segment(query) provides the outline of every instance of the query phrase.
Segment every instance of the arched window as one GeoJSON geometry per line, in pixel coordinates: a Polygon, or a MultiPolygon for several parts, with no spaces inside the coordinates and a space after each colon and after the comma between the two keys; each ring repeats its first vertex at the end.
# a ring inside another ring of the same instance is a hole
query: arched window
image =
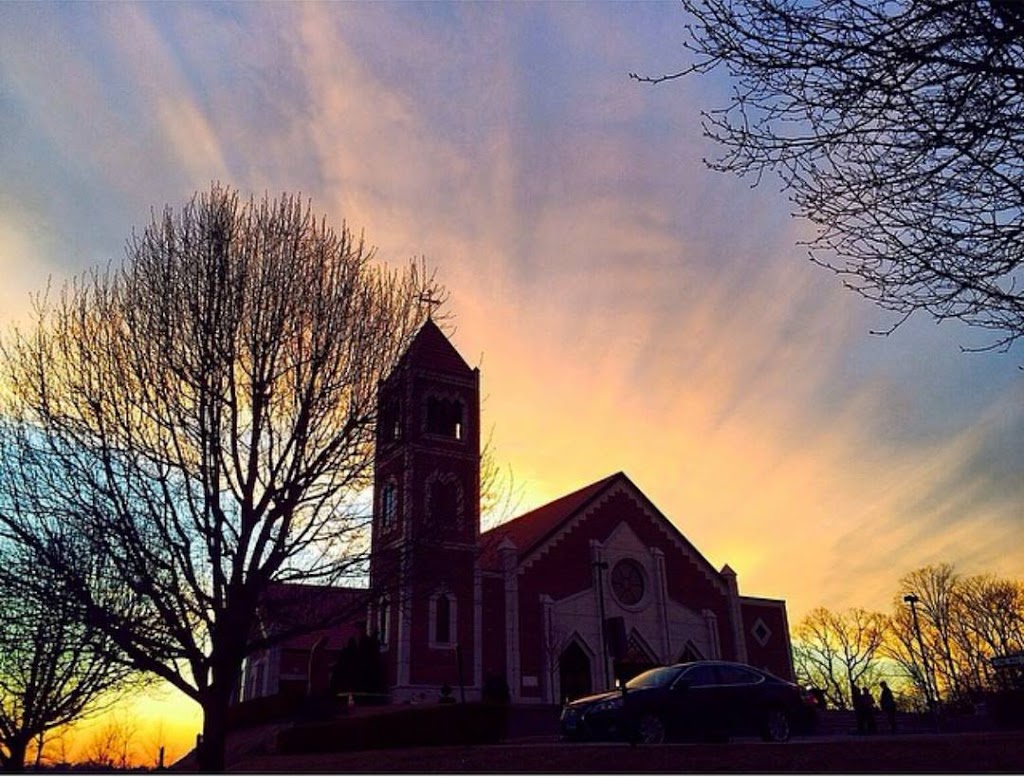
{"type": "Polygon", "coordinates": [[[457,632],[456,628],[457,616],[456,597],[448,591],[442,591],[430,598],[430,646],[437,648],[450,648],[455,644],[457,632]]]}
{"type": "Polygon", "coordinates": [[[385,483],[381,490],[380,501],[380,524],[382,529],[387,530],[395,526],[397,519],[397,514],[398,510],[397,503],[398,492],[397,483],[392,479],[385,483]]]}
{"type": "Polygon", "coordinates": [[[463,403],[457,399],[434,397],[428,397],[426,411],[426,429],[428,433],[442,436],[457,440],[464,440],[465,428],[463,413],[463,403]]]}
{"type": "Polygon", "coordinates": [[[437,480],[431,483],[429,501],[431,518],[435,521],[441,523],[452,523],[457,511],[456,483],[437,480]]]}
{"type": "Polygon", "coordinates": [[[381,406],[378,422],[378,437],[381,443],[385,443],[398,442],[401,438],[401,406],[398,400],[392,399],[381,406]]]}
{"type": "Polygon", "coordinates": [[[449,596],[446,593],[437,598],[435,641],[439,643],[447,643],[451,642],[451,608],[449,596]]]}
{"type": "Polygon", "coordinates": [[[457,478],[454,474],[448,473],[443,475],[432,475],[427,482],[427,517],[430,522],[440,525],[451,525],[460,522],[462,508],[462,497],[461,488],[457,478]]]}
{"type": "Polygon", "coordinates": [[[386,596],[379,601],[377,623],[377,637],[379,645],[382,649],[386,648],[389,642],[391,609],[390,602],[386,596]]]}

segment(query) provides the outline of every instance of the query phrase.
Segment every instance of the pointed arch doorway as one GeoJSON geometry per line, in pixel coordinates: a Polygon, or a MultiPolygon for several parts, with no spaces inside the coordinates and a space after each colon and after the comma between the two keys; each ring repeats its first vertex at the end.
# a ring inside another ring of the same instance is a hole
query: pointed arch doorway
{"type": "Polygon", "coordinates": [[[640,635],[634,630],[629,636],[622,656],[616,663],[616,679],[622,682],[626,682],[641,673],[659,665],[658,661],[652,657],[652,653],[640,635]]]}
{"type": "Polygon", "coordinates": [[[559,683],[560,695],[563,700],[577,698],[588,695],[592,692],[591,663],[590,657],[577,641],[573,640],[562,652],[559,658],[559,683]]]}

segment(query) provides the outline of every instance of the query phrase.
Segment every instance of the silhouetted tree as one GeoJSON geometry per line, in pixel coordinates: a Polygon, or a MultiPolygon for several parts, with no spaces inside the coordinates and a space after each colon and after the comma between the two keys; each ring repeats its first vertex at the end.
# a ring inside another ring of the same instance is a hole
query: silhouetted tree
{"type": "Polygon", "coordinates": [[[241,201],[235,191],[216,185],[176,212],[168,209],[127,243],[127,259],[120,267],[76,280],[51,304],[41,303],[35,327],[9,338],[3,351],[4,418],[15,430],[13,444],[32,455],[35,465],[18,484],[33,520],[0,514],[0,521],[84,614],[90,626],[109,636],[132,665],[156,674],[198,702],[205,713],[198,766],[207,772],[223,769],[227,710],[245,655],[257,647],[253,620],[257,603],[272,582],[334,582],[364,570],[369,517],[351,499],[370,483],[377,385],[407,346],[424,315],[419,299],[439,290],[415,265],[404,271],[383,268],[346,228],[337,233],[296,197],[241,201]],[[52,550],[66,538],[86,545],[99,564],[86,573],[52,550]]]}
{"type": "Polygon", "coordinates": [[[834,612],[824,608],[815,608],[799,623],[795,631],[793,645],[795,670],[800,683],[821,689],[830,703],[839,708],[852,707],[851,687],[875,684],[879,669],[879,652],[884,641],[886,620],[883,614],[855,608],[842,612],[834,612]]]}
{"type": "Polygon", "coordinates": [[[958,601],[961,614],[957,628],[957,639],[965,648],[989,657],[1008,654],[1024,650],[1024,585],[1017,581],[986,574],[965,578],[958,593],[958,601]]]}
{"type": "Polygon", "coordinates": [[[678,73],[633,78],[656,83],[690,74],[724,70],[735,86],[729,104],[704,113],[705,132],[725,149],[712,168],[760,178],[767,171],[777,172],[801,215],[819,227],[811,246],[811,259],[838,272],[849,287],[900,316],[896,325],[921,309],[940,319],[958,319],[993,333],[987,347],[1007,347],[1024,334],[1024,285],[1020,278],[1024,248],[1024,25],[1024,5],[1018,0],[916,0],[912,2],[881,2],[877,0],[681,0],[692,17],[683,45],[695,59],[678,73]]]}
{"type": "Polygon", "coordinates": [[[94,731],[87,743],[82,761],[91,769],[106,771],[126,770],[132,766],[134,743],[137,733],[137,723],[130,718],[120,715],[112,715],[105,720],[102,725],[94,731]]]}
{"type": "Polygon", "coordinates": [[[925,567],[911,572],[901,577],[896,605],[903,600],[904,595],[913,593],[920,599],[917,605],[918,621],[928,654],[922,661],[933,675],[929,678],[937,699],[940,695],[939,686],[943,687],[945,696],[960,697],[963,693],[960,672],[960,664],[955,653],[953,636],[958,616],[958,590],[962,579],[951,563],[925,567]]]}
{"type": "Polygon", "coordinates": [[[522,500],[522,488],[517,484],[511,466],[501,466],[497,460],[493,438],[493,427],[481,451],[480,466],[480,509],[482,530],[486,531],[515,517],[522,500]]]}
{"type": "Polygon", "coordinates": [[[908,681],[910,687],[908,696],[916,707],[922,710],[928,710],[927,700],[934,697],[931,673],[925,671],[920,649],[910,611],[902,600],[901,596],[894,600],[893,614],[890,619],[890,628],[883,651],[884,657],[896,665],[899,676],[908,681]]]}
{"type": "Polygon", "coordinates": [[[992,686],[990,658],[1024,649],[1024,589],[1019,582],[986,575],[964,577],[950,564],[938,564],[915,570],[901,577],[898,594],[894,600],[893,634],[886,653],[898,663],[924,696],[929,687],[933,696],[947,702],[969,703],[976,694],[992,686]],[[909,610],[903,602],[903,596],[909,592],[917,596],[919,638],[909,610]]]}
{"type": "MultiPolygon", "coordinates": [[[[118,660],[108,639],[84,626],[75,602],[58,595],[44,600],[25,596],[20,577],[47,575],[47,571],[25,565],[14,547],[0,538],[0,702],[0,763],[5,771],[19,772],[24,769],[27,750],[33,742],[40,751],[46,733],[101,709],[116,698],[117,691],[124,688],[132,675],[131,670],[118,660]]],[[[86,558],[69,559],[68,563],[88,565],[86,558]]]]}

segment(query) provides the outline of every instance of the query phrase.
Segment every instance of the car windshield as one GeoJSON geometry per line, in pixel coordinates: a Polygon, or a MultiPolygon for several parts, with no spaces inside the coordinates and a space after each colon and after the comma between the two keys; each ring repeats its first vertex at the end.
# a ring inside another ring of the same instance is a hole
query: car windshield
{"type": "Polygon", "coordinates": [[[661,687],[670,685],[678,675],[680,671],[680,667],[676,666],[669,666],[652,669],[642,673],[626,683],[625,688],[630,689],[661,687]]]}

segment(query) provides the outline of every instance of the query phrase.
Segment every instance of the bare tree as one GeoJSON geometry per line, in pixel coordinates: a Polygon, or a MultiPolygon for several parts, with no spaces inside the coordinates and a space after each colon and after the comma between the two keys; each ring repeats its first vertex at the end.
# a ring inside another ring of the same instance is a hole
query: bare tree
{"type": "Polygon", "coordinates": [[[915,570],[902,577],[893,620],[893,640],[888,649],[889,655],[899,663],[926,697],[929,687],[934,696],[948,701],[969,703],[976,694],[992,685],[990,658],[1024,649],[1024,591],[1019,582],[988,575],[962,577],[951,564],[940,564],[915,570]],[[917,596],[918,623],[914,623],[912,614],[902,602],[906,593],[917,596]]]}
{"type": "Polygon", "coordinates": [[[979,575],[963,579],[958,596],[960,608],[959,639],[965,646],[970,645],[977,652],[988,657],[1003,655],[1024,650],[1024,586],[1018,581],[1000,578],[993,575],[979,575]]]}
{"type": "MultiPolygon", "coordinates": [[[[59,769],[67,771],[71,767],[73,759],[71,754],[75,728],[79,725],[80,721],[89,718],[88,713],[80,719],[51,729],[36,737],[26,759],[26,768],[30,761],[34,770],[38,772],[46,768],[59,769]]],[[[105,704],[103,709],[108,708],[105,704]]]]}
{"type": "Polygon", "coordinates": [[[523,494],[522,487],[516,482],[513,470],[510,465],[503,466],[498,462],[494,445],[492,428],[482,449],[480,460],[480,509],[482,529],[486,531],[514,518],[521,505],[523,494]]]}
{"type": "Polygon", "coordinates": [[[954,697],[961,697],[965,691],[961,676],[961,663],[954,637],[958,618],[959,587],[962,579],[953,566],[949,563],[925,567],[908,573],[900,581],[897,601],[902,601],[905,595],[912,594],[918,597],[917,607],[920,617],[915,629],[920,628],[922,646],[918,647],[927,653],[921,660],[934,676],[930,679],[937,698],[942,694],[954,697]]]}
{"type": "Polygon", "coordinates": [[[794,636],[794,660],[796,673],[801,683],[821,688],[829,702],[838,707],[845,708],[852,705],[851,690],[852,686],[871,685],[877,679],[879,652],[884,640],[886,619],[884,615],[856,608],[839,613],[823,608],[817,608],[809,613],[797,626],[794,636]]]}
{"type": "Polygon", "coordinates": [[[168,209],[127,242],[127,259],[120,267],[79,279],[66,287],[57,301],[40,305],[35,327],[10,338],[3,347],[4,417],[14,444],[32,463],[16,486],[33,520],[0,514],[0,523],[82,610],[89,625],[110,637],[130,663],[167,681],[203,706],[204,725],[198,765],[205,771],[223,770],[227,710],[245,655],[259,647],[252,621],[257,604],[272,582],[335,582],[364,572],[369,516],[350,505],[371,478],[377,386],[409,343],[424,314],[419,299],[440,293],[422,269],[391,270],[373,262],[373,251],[344,227],[337,233],[296,197],[242,201],[234,191],[216,184],[176,212],[168,209]],[[84,572],[53,549],[79,543],[104,562],[84,572]]]}
{"type": "Polygon", "coordinates": [[[882,655],[896,666],[898,675],[909,682],[909,696],[912,705],[925,712],[929,708],[928,700],[934,697],[933,682],[930,671],[926,672],[911,613],[903,602],[901,597],[896,598],[882,655]]]}
{"type": "Polygon", "coordinates": [[[167,751],[167,732],[165,723],[162,718],[151,731],[143,746],[143,751],[147,756],[152,758],[152,764],[155,769],[162,770],[166,763],[172,763],[176,760],[177,754],[176,750],[167,751]]]}
{"type": "Polygon", "coordinates": [[[94,731],[86,746],[83,758],[85,764],[93,768],[107,770],[125,770],[133,766],[134,744],[137,732],[137,727],[134,721],[119,714],[107,717],[99,728],[94,731]]]}
{"type": "Polygon", "coordinates": [[[705,133],[724,147],[724,154],[709,166],[761,179],[766,171],[777,172],[800,214],[818,227],[817,237],[809,244],[812,260],[839,273],[849,287],[899,315],[896,326],[919,309],[941,319],[958,319],[992,333],[986,347],[1008,347],[1024,334],[1024,289],[1021,272],[1024,251],[1024,37],[1024,6],[1017,0],[916,0],[912,2],[837,0],[803,3],[788,0],[681,0],[692,18],[683,46],[695,59],[678,73],[633,78],[653,83],[724,69],[735,87],[728,105],[705,112],[705,133]]]}
{"type": "Polygon", "coordinates": [[[108,640],[84,626],[75,602],[56,597],[44,600],[25,597],[16,579],[25,576],[47,575],[46,571],[27,566],[9,542],[0,541],[0,558],[4,559],[0,572],[0,761],[5,771],[22,772],[30,743],[36,746],[38,766],[46,733],[75,721],[111,702],[130,679],[131,671],[117,659],[108,640]]]}

